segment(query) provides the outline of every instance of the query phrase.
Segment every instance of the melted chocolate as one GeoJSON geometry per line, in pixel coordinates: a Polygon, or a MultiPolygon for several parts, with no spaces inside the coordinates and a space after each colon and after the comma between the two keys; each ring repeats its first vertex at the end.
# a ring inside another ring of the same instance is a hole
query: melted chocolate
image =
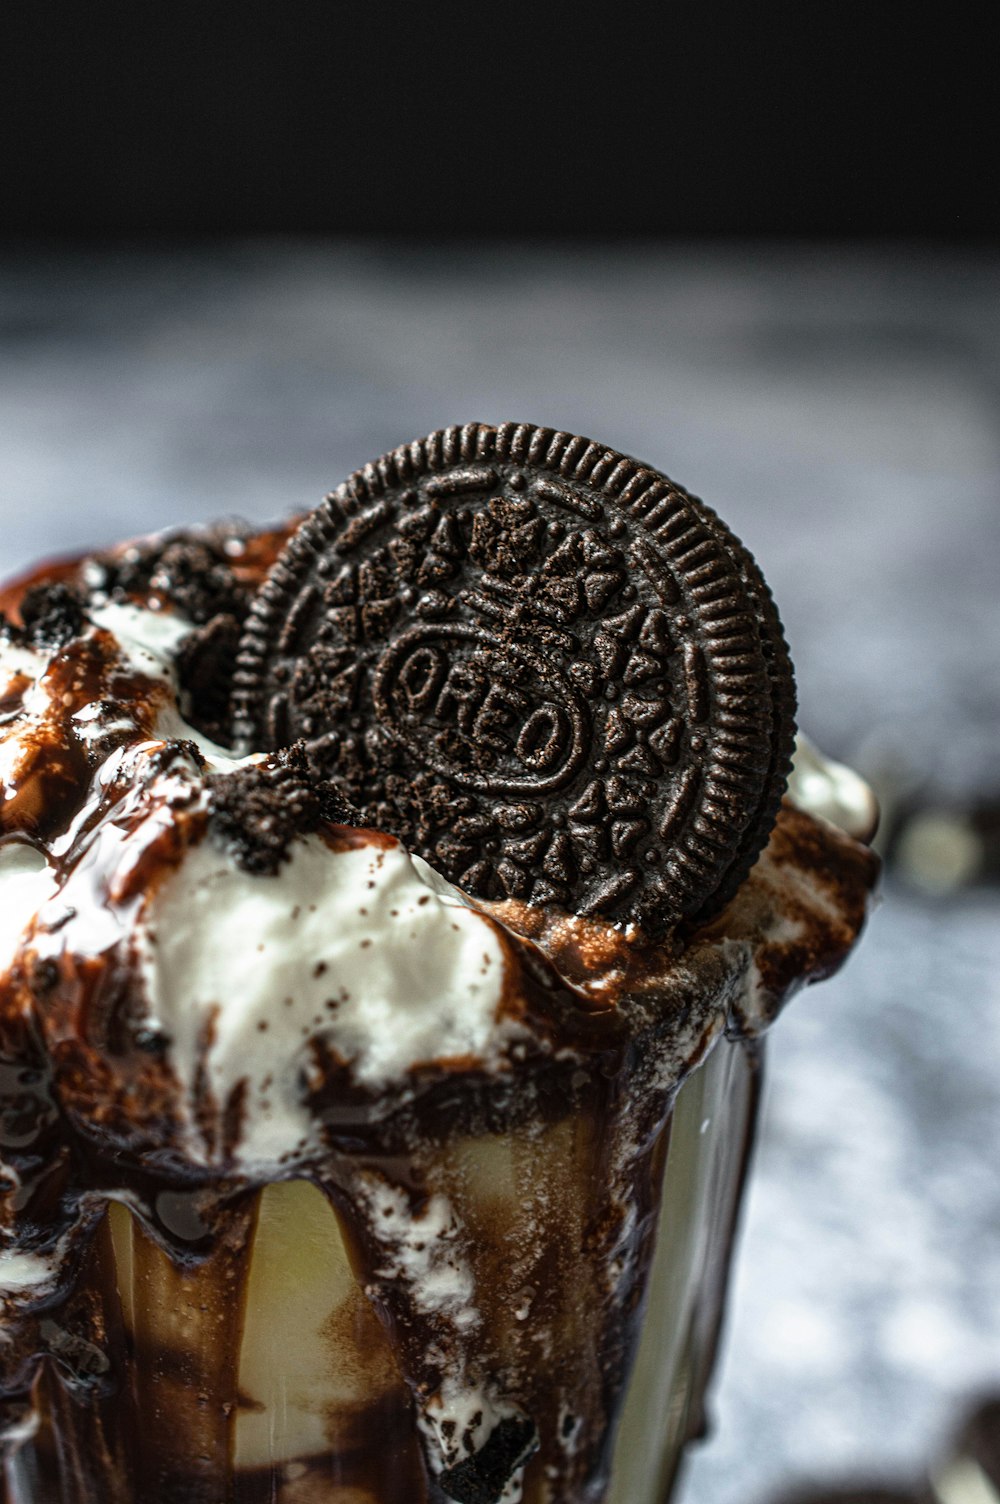
{"type": "MultiPolygon", "coordinates": [[[[335,851],[386,839],[351,827],[334,790],[314,785],[295,749],[261,768],[206,781],[202,756],[188,741],[165,742],[137,777],[130,750],[153,735],[164,686],[123,669],[112,639],[74,616],[87,590],[178,607],[203,628],[187,653],[190,689],[288,536],[221,533],[122,550],[102,560],[59,566],[57,588],[0,597],[20,642],[49,652],[49,707],[23,734],[27,677],[13,678],[0,708],[0,735],[19,725],[25,752],[0,808],[0,841],[27,841],[44,851],[62,887],[0,986],[0,1230],[10,1251],[49,1263],[51,1278],[8,1293],[0,1354],[0,1413],[8,1435],[8,1504],[330,1504],[353,1496],[383,1504],[494,1504],[522,1470],[524,1504],[599,1504],[606,1496],[616,1425],[639,1334],[677,1085],[715,1039],[733,979],[718,936],[753,947],[761,983],[753,1012],[732,997],[728,1027],[755,1061],[756,1035],[795,985],[836,969],[857,937],[876,867],[869,852],[786,807],[765,859],[730,910],[660,947],[641,946],[607,925],[510,902],[490,907],[506,963],[500,1014],[526,1030],[502,1068],[488,1073],[474,1058],[425,1061],[392,1091],[365,1091],[320,1035],[313,1039],[300,1086],[321,1146],[287,1168],[326,1197],[349,1260],[353,1294],[325,1335],[333,1371],[352,1354],[367,1376],[366,1400],[330,1407],[324,1448],[260,1463],[238,1459],[240,1420],[260,1402],[240,1391],[239,1369],[264,1181],[236,1163],[242,1101],[215,1102],[205,1070],[189,1104],[143,1001],[130,942],[135,913],[191,846],[209,834],[252,872],[275,872],[295,835],[318,830],[335,851]],[[71,947],[73,905],[100,916],[103,941],[86,957],[71,947]],[[825,901],[796,908],[781,883],[783,866],[810,873],[825,901]],[[203,1164],[186,1154],[183,1118],[190,1108],[209,1151],[203,1164]],[[94,853],[129,841],[110,888],[94,853]],[[491,1409],[455,1418],[446,1398],[454,1388],[491,1409]],[[792,940],[764,937],[769,910],[790,916],[792,940]],[[451,1305],[426,1293],[467,1278],[467,1296],[451,1305]],[[97,726],[84,738],[75,715],[97,705],[97,726]],[[166,781],[171,819],[156,822],[166,781]],[[491,1165],[511,1182],[491,1191],[491,1165]]],[[[716,1191],[693,1330],[688,1434],[700,1430],[753,1116],[752,1101],[744,1117],[746,1137],[716,1191]]],[[[212,726],[220,712],[207,690],[192,719],[212,726]]]]}

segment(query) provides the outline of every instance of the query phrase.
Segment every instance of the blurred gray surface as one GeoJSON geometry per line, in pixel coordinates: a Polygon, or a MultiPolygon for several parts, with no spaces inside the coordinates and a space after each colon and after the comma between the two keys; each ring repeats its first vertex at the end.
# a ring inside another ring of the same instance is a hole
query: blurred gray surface
{"type": "MultiPolygon", "coordinates": [[[[0,264],[0,573],[37,558],[159,527],[236,513],[261,521],[309,506],[351,469],[395,444],[448,422],[520,418],[580,431],[653,462],[710,501],[754,549],[781,605],[799,672],[803,724],[829,750],[896,784],[957,801],[1000,793],[1000,265],[983,257],[812,249],[449,249],[270,243],[152,252],[9,253],[0,264]]],[[[988,888],[936,904],[891,887],[860,954],[840,978],[799,1000],[774,1033],[766,1124],[744,1232],[711,1438],[688,1468],[683,1504],[755,1504],[798,1477],[916,1469],[964,1395],[1000,1379],[1000,902],[988,888]]]]}

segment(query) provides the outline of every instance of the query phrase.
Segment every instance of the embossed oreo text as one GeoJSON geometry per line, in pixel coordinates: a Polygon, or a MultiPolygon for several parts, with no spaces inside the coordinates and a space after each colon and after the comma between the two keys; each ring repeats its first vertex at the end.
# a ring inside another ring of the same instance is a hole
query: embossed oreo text
{"type": "Polygon", "coordinates": [[[563,675],[534,651],[502,642],[477,625],[456,623],[413,628],[393,641],[382,656],[374,676],[373,701],[381,726],[443,775],[468,788],[488,788],[511,793],[542,793],[559,788],[575,776],[586,758],[590,738],[589,715],[584,703],[563,675]]]}

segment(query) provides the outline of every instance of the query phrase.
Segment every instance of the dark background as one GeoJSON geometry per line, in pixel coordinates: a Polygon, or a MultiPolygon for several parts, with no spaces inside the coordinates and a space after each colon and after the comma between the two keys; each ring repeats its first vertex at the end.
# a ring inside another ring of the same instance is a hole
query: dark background
{"type": "Polygon", "coordinates": [[[994,20],[973,21],[974,7],[893,0],[721,4],[716,0],[665,0],[652,5],[461,7],[298,0],[136,0],[56,5],[40,1],[8,7],[3,27],[4,81],[0,96],[4,221],[9,232],[63,237],[219,233],[362,233],[452,236],[622,235],[912,237],[979,242],[997,233],[995,91],[989,75],[1000,41],[994,20]]]}

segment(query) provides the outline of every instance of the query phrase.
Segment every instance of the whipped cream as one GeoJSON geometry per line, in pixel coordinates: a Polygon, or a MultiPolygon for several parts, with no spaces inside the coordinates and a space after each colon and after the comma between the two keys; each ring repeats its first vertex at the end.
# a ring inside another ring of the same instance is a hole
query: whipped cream
{"type": "Polygon", "coordinates": [[[878,820],[878,807],[872,790],[858,774],[845,765],[824,756],[802,733],[797,736],[792,770],[788,782],[787,797],[798,808],[814,817],[824,819],[855,839],[870,840],[878,820]]]}
{"type": "MultiPolygon", "coordinates": [[[[174,664],[192,623],[168,610],[106,602],[92,608],[84,636],[100,644],[109,687],[125,680],[133,698],[67,698],[56,655],[0,643],[0,686],[22,704],[0,733],[0,764],[13,794],[42,728],[85,747],[90,788],[63,836],[47,843],[11,837],[0,848],[0,970],[72,960],[72,968],[125,956],[138,1032],[157,1044],[174,1081],[174,1117],[185,1157],[203,1167],[223,1161],[265,1179],[316,1151],[323,1130],[311,1101],[332,1061],[370,1095],[404,1099],[421,1068],[508,1072],[528,1028],[511,1002],[526,986],[526,966],[606,1006],[619,994],[689,997],[662,1063],[663,1080],[679,1079],[715,1040],[735,1008],[756,1028],[785,983],[768,984],[760,948],[796,947],[817,917],[835,927],[838,901],[813,865],[769,847],[731,906],[679,958],[668,951],[636,976],[624,932],[589,920],[515,912],[509,904],[476,905],[422,860],[378,832],[295,836],[276,871],[254,875],[210,835],[208,778],[232,777],[265,757],[239,758],[186,723],[174,664]]],[[[872,826],[872,799],[861,780],[801,740],[789,795],[796,806],[855,834],[872,826]]],[[[42,1028],[61,1038],[78,1024],[42,1008],[42,1028]]],[[[806,978],[809,958],[794,952],[806,978]]]]}
{"type": "Polygon", "coordinates": [[[276,876],[247,874],[208,840],[193,848],[154,893],[137,926],[136,941],[152,1025],[169,1038],[171,1059],[192,1100],[198,1072],[206,1066],[216,1100],[226,1103],[243,1080],[249,1084],[238,1157],[259,1166],[305,1151],[312,1139],[312,1117],[303,1099],[302,1076],[308,1073],[312,1042],[319,1036],[347,1062],[361,1085],[378,1089],[400,1080],[418,1064],[449,1057],[471,1058],[494,1067],[517,1026],[497,1017],[507,962],[496,928],[445,883],[429,884],[410,855],[396,841],[335,852],[317,835],[296,841],[276,876]]]}
{"type": "Polygon", "coordinates": [[[9,968],[22,944],[24,935],[34,917],[56,889],[56,877],[44,855],[33,847],[21,842],[10,842],[0,847],[0,978],[9,968]]]}
{"type": "MultiPolygon", "coordinates": [[[[134,870],[149,847],[206,807],[205,776],[233,774],[263,757],[239,758],[194,730],[183,717],[174,662],[191,624],[178,614],[131,604],[105,603],[89,611],[94,630],[112,636],[120,669],[142,684],[149,714],[101,723],[99,702],[76,709],[70,723],[96,754],[109,728],[120,742],[94,773],[94,788],[116,782],[142,790],[143,816],[124,834],[113,810],[68,873],[61,874],[36,846],[15,842],[0,847],[0,968],[9,968],[22,946],[93,959],[126,942],[132,949],[148,1030],[163,1043],[181,1088],[187,1152],[199,1164],[213,1155],[192,1104],[207,1085],[219,1115],[238,1102],[241,1125],[234,1159],[263,1173],[298,1158],[314,1145],[316,1124],[304,1098],[316,1065],[316,1045],[347,1065],[361,1086],[377,1091],[403,1082],[418,1067],[453,1060],[488,1070],[502,1069],[523,1027],[500,1006],[523,953],[523,943],[503,929],[504,905],[491,905],[489,915],[396,841],[369,833],[338,849],[318,835],[296,838],[276,874],[254,875],[208,837],[178,836],[176,855],[135,902],[116,912],[114,894],[134,891],[134,870]],[[169,742],[194,743],[205,765],[184,756],[169,775],[149,771],[169,742]],[[86,903],[95,883],[110,895],[110,904],[86,903]],[[56,946],[38,931],[58,934],[56,946]]],[[[856,835],[872,825],[873,800],[862,780],[800,739],[789,796],[797,806],[856,835]]],[[[0,687],[28,678],[23,715],[6,727],[0,747],[13,779],[40,724],[57,715],[49,655],[10,643],[0,646],[0,687]]],[[[569,980],[592,995],[612,991],[624,978],[609,960],[569,980]]],[[[794,940],[796,920],[782,915],[780,892],[770,907],[770,939],[794,940]]],[[[693,985],[703,958],[696,952],[670,965],[693,985]]],[[[814,891],[813,873],[780,873],[777,883],[814,891]]],[[[766,853],[759,865],[761,880],[774,886],[773,862],[766,853]]],[[[725,1022],[720,1011],[709,1028],[696,1024],[709,1043],[725,1022]]],[[[737,969],[753,972],[749,956],[737,969]]]]}
{"type": "MultiPolygon", "coordinates": [[[[554,1481],[597,1466],[605,1396],[648,1258],[650,1158],[681,1083],[729,1035],[755,1038],[794,989],[835,969],[850,951],[863,921],[875,860],[844,833],[870,829],[872,804],[860,780],[802,745],[793,785],[766,850],[729,904],[706,925],[652,946],[636,930],[513,902],[477,904],[389,836],[324,820],[331,810],[293,754],[235,756],[189,724],[178,674],[193,624],[150,591],[146,605],[93,597],[84,625],[72,596],[49,625],[63,648],[31,648],[32,633],[0,639],[0,986],[14,1069],[0,1229],[0,1289],[7,1319],[31,1352],[59,1352],[60,1329],[35,1318],[69,1294],[82,1266],[78,1251],[116,1201],[142,1232],[114,1258],[151,1268],[147,1238],[183,1261],[203,1241],[215,1259],[246,1259],[254,1187],[308,1177],[337,1209],[365,1297],[383,1318],[432,1471],[462,1498],[469,1490],[462,1470],[499,1467],[491,1498],[517,1504],[525,1462],[549,1425],[547,1466],[554,1481]],[[593,1370],[557,1372],[562,1344],[594,1359],[593,1370]],[[68,1174],[57,1197],[45,1177],[68,1174]]],[[[219,1285],[219,1320],[237,1310],[233,1282],[219,1285]]],[[[23,1375],[11,1357],[8,1382],[16,1390],[23,1375]]]]}
{"type": "MultiPolygon", "coordinates": [[[[96,958],[127,941],[134,950],[149,1030],[167,1045],[171,1067],[181,1082],[189,1155],[202,1164],[211,1156],[190,1106],[206,1082],[221,1113],[240,1091],[242,1124],[236,1159],[262,1173],[303,1154],[315,1141],[315,1122],[303,1099],[314,1044],[320,1039],[364,1087],[383,1088],[422,1064],[451,1059],[495,1068],[519,1026],[498,1014],[510,958],[499,927],[442,877],[391,838],[361,832],[340,850],[317,835],[296,838],[276,874],[253,875],[210,839],[178,834],[181,856],[120,914],[114,896],[134,889],[133,872],[152,845],[206,806],[204,775],[233,774],[264,757],[238,758],[194,730],[182,717],[174,660],[192,625],[179,617],[129,604],[106,604],[89,613],[95,628],[113,636],[122,668],[145,682],[156,713],[151,727],[114,720],[115,731],[132,730],[133,743],[110,754],[93,782],[122,781],[143,792],[143,817],[123,835],[113,809],[69,872],[61,877],[38,848],[18,843],[0,849],[0,967],[8,968],[25,942],[44,953],[96,958]],[[184,755],[167,776],[150,771],[171,741],[195,743],[206,768],[184,755]],[[35,918],[59,937],[55,947],[36,934],[35,918]],[[109,896],[103,904],[91,901],[95,885],[109,896]]],[[[59,710],[49,702],[47,655],[0,646],[0,686],[27,675],[29,715],[7,730],[5,746],[16,771],[40,722],[59,710]]]]}

